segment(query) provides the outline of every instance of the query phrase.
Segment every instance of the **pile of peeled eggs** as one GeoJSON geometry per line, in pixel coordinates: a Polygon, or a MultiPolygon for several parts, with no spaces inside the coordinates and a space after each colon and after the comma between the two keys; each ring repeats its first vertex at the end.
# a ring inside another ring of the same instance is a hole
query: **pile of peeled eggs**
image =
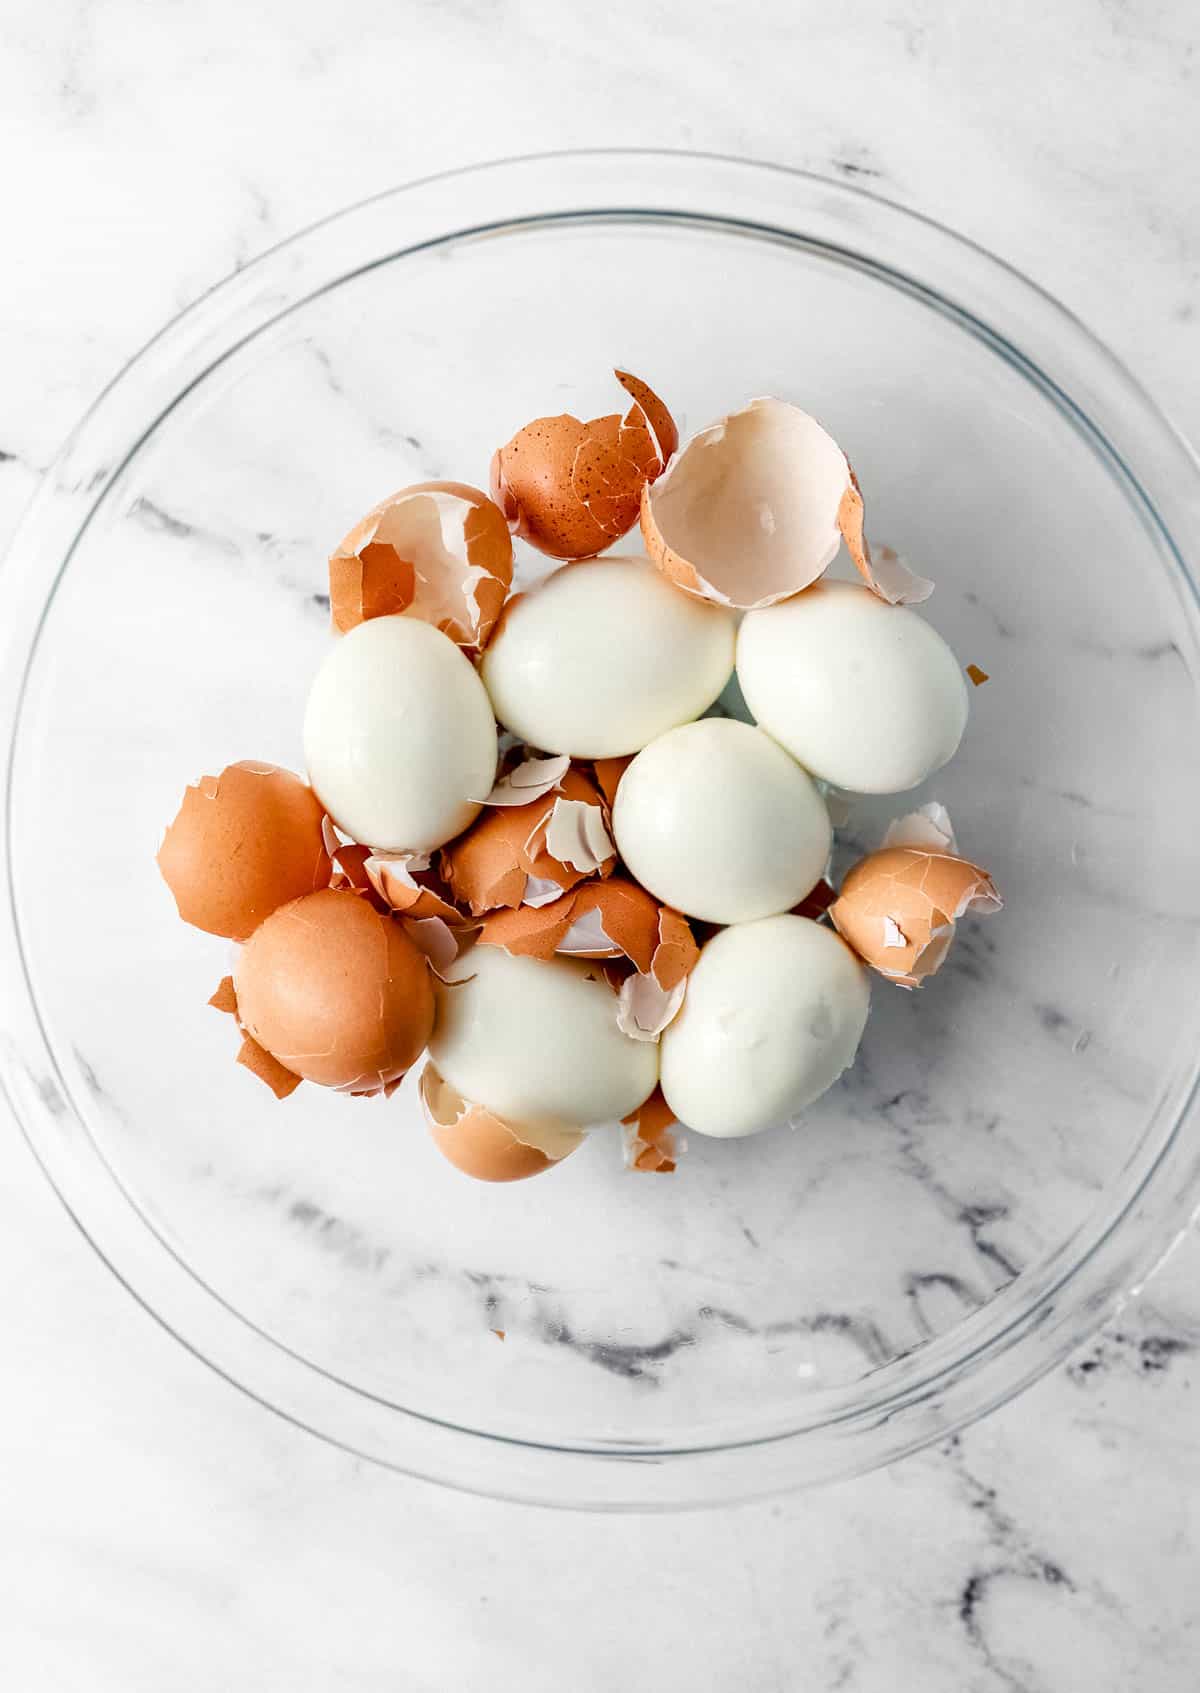
{"type": "Polygon", "coordinates": [[[448,481],[409,486],[376,506],[347,535],[329,560],[334,644],[311,685],[303,731],[308,780],[268,764],[241,762],[188,788],[157,858],[184,921],[239,943],[234,968],[210,1002],[235,1017],[243,1038],[238,1059],[283,1098],[304,1081],[348,1094],[389,1096],[426,1051],[418,1093],[437,1148],[462,1171],[484,1180],[515,1180],[549,1169],[605,1124],[634,1170],[674,1169],[680,1123],[703,1135],[740,1138],[796,1117],[852,1064],[868,1016],[868,969],[911,989],[942,964],[961,916],[1000,908],[991,877],[958,852],[945,810],[934,803],[902,818],[835,888],[828,881],[834,795],[902,793],[919,785],[956,753],[968,716],[968,689],[955,655],[912,606],[932,590],[892,552],[867,546],[860,488],[842,451],[814,418],[780,399],[757,399],[680,444],[670,411],[643,381],[618,371],[629,409],[585,422],[567,414],[532,421],[494,455],[490,493],[448,481]],[[530,589],[513,593],[514,536],[561,564],[530,589]],[[861,580],[825,579],[843,545],[861,580]],[[645,554],[609,551],[640,522],[645,554]],[[717,702],[741,691],[736,716],[717,702]]]}

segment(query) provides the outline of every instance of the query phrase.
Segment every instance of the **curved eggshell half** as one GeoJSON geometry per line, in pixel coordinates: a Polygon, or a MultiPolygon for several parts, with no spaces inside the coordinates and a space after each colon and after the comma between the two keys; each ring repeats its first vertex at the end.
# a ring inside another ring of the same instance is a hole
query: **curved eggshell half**
{"type": "Polygon", "coordinates": [[[272,914],[255,932],[239,956],[234,974],[238,1013],[243,1029],[290,1071],[314,1083],[347,1092],[373,1092],[402,1076],[425,1048],[433,1029],[434,999],[428,964],[397,922],[351,890],[324,890],[293,901],[272,914]]]}
{"type": "Polygon", "coordinates": [[[643,381],[619,370],[613,374],[635,401],[627,412],[584,421],[569,414],[538,418],[525,426],[494,454],[491,470],[491,494],[514,532],[539,550],[557,559],[589,558],[616,542],[637,523],[642,489],[661,473],[679,438],[669,410],[643,381]]]}
{"type": "Polygon", "coordinates": [[[331,556],[329,567],[331,617],[335,629],[342,633],[373,617],[405,613],[432,624],[462,647],[481,649],[488,640],[512,584],[513,562],[512,542],[504,515],[486,494],[470,485],[446,481],[431,481],[408,486],[378,504],[350,530],[331,556]]]}
{"type": "Polygon", "coordinates": [[[205,776],[186,789],[179,812],[167,831],[156,860],[184,921],[207,932],[244,942],[261,922],[282,904],[328,885],[332,868],[323,832],[324,808],[312,789],[296,774],[269,764],[244,761],[228,767],[217,776],[205,776]]]}
{"type": "Polygon", "coordinates": [[[953,941],[957,919],[969,912],[988,916],[1003,905],[991,877],[977,865],[951,854],[906,847],[888,847],[866,857],[847,873],[838,899],[828,908],[830,917],[841,936],[869,966],[903,987],[914,988],[941,966],[953,941]]]}
{"type": "Polygon", "coordinates": [[[544,1172],[582,1145],[583,1131],[566,1126],[555,1128],[545,1124],[531,1128],[510,1124],[483,1106],[468,1101],[443,1078],[431,1060],[420,1075],[419,1091],[430,1134],[439,1151],[459,1170],[476,1179],[496,1183],[522,1180],[544,1172]]]}

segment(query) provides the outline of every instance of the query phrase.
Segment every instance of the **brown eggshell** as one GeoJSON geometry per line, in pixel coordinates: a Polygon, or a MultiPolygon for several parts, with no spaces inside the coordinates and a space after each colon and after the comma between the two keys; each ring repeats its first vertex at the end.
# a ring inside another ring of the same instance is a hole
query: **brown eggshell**
{"type": "Polygon", "coordinates": [[[983,916],[1001,909],[1001,900],[989,875],[960,856],[908,847],[887,847],[861,860],[847,873],[838,898],[828,912],[839,933],[868,965],[900,985],[913,989],[941,966],[954,937],[956,921],[969,910],[983,916]]]}
{"type": "Polygon", "coordinates": [[[243,942],[276,907],[328,884],[331,864],[322,833],[324,810],[311,788],[296,775],[272,765],[242,761],[187,788],[178,814],[168,829],[156,860],[184,921],[213,934],[243,942]]]}
{"type": "Polygon", "coordinates": [[[815,921],[821,918],[837,898],[837,891],[827,879],[822,877],[799,904],[792,908],[792,914],[808,918],[815,921]]]}
{"type": "Polygon", "coordinates": [[[933,585],[913,575],[888,548],[874,562],[863,532],[863,500],[846,456],[815,418],[782,400],[763,396],[691,437],[663,474],[642,488],[640,519],[647,552],[657,567],[686,592],[724,606],[753,610],[793,596],[818,579],[833,560],[843,539],[869,588],[892,603],[916,602],[927,597],[933,585]]]}
{"type": "Polygon", "coordinates": [[[582,1145],[583,1131],[566,1126],[532,1128],[510,1124],[480,1105],[465,1100],[429,1060],[420,1077],[419,1092],[432,1139],[445,1158],[466,1174],[487,1182],[510,1182],[529,1178],[548,1169],[582,1145]]]}
{"type": "Polygon", "coordinates": [[[655,1041],[679,1012],[686,992],[686,979],[700,954],[688,920],[670,908],[660,906],[646,890],[626,877],[614,876],[606,880],[584,882],[545,905],[493,912],[481,925],[477,944],[500,946],[511,953],[548,960],[557,955],[600,960],[602,972],[618,998],[617,1023],[632,1039],[655,1041]],[[616,966],[614,960],[626,960],[625,968],[616,966]]]}
{"type": "Polygon", "coordinates": [[[675,1131],[677,1121],[659,1086],[635,1111],[622,1120],[624,1131],[624,1152],[626,1167],[639,1172],[670,1173],[675,1171],[680,1147],[675,1131]]]}
{"type": "Polygon", "coordinates": [[[618,413],[584,422],[568,414],[539,418],[524,427],[494,455],[491,471],[492,496],[515,532],[543,553],[559,559],[585,558],[606,549],[637,523],[642,489],[661,473],[678,437],[674,424],[664,403],[639,379],[619,370],[616,378],[635,401],[623,418],[618,413]]]}
{"type": "Polygon", "coordinates": [[[433,1027],[434,999],[427,963],[396,921],[350,890],[323,889],[279,909],[256,930],[240,954],[234,977],[242,1027],[286,1068],[319,1085],[351,1092],[379,1088],[403,1075],[424,1049],[433,1027]]]}
{"type": "Polygon", "coordinates": [[[302,1078],[282,1064],[250,1035],[244,1033],[236,1061],[269,1087],[277,1099],[282,1100],[288,1097],[300,1086],[302,1078]]]}
{"type": "Polygon", "coordinates": [[[610,810],[615,802],[616,794],[621,778],[635,755],[631,754],[595,760],[593,767],[597,783],[610,810]]]}
{"type": "Polygon", "coordinates": [[[237,1015],[237,1000],[232,976],[228,975],[223,977],[207,1004],[225,1014],[237,1015]]]}
{"type": "Polygon", "coordinates": [[[556,897],[554,889],[569,890],[590,874],[609,875],[615,863],[615,850],[593,870],[558,861],[546,848],[546,832],[560,799],[603,809],[603,798],[589,774],[572,765],[555,790],[526,805],[486,809],[466,832],[441,850],[440,870],[455,905],[476,915],[529,902],[530,880],[544,885],[549,898],[556,897]]]}
{"type": "Polygon", "coordinates": [[[335,630],[343,633],[373,617],[403,613],[428,621],[464,648],[481,649],[489,638],[511,586],[513,563],[511,538],[503,513],[480,489],[454,482],[431,481],[407,487],[376,506],[347,534],[329,560],[331,617],[335,630]]]}

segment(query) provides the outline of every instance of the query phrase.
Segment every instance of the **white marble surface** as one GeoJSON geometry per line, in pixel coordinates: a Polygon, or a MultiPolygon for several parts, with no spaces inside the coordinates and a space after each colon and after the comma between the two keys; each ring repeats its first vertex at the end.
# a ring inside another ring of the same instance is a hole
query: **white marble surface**
{"type": "MultiPolygon", "coordinates": [[[[978,1690],[1193,1689],[1200,1638],[1193,1600],[1200,1549],[1200,1446],[1193,1403],[1200,1374],[1199,1247],[1189,1242],[1141,1300],[1067,1368],[948,1448],[829,1492],[678,1519],[571,1518],[471,1500],[375,1471],[299,1434],[235,1394],[164,1335],[100,1268],[6,1122],[0,1141],[0,1295],[9,1350],[0,1427],[5,1455],[0,1627],[7,1681],[25,1693],[138,1693],[139,1689],[438,1690],[640,1687],[978,1690]]],[[[347,201],[428,170],[528,148],[622,142],[732,149],[863,180],[976,236],[1058,294],[1122,354],[1193,435],[1200,435],[1200,215],[1193,190],[1199,26],[1184,1],[1089,0],[983,11],[949,4],[760,5],[708,18],[697,7],[614,4],[599,21],[572,8],[528,4],[355,5],[341,21],[315,3],[145,7],[123,0],[51,8],[12,0],[0,12],[0,206],[18,234],[0,274],[0,530],[7,530],[59,440],[89,397],[166,316],[274,239],[347,201]]]]}

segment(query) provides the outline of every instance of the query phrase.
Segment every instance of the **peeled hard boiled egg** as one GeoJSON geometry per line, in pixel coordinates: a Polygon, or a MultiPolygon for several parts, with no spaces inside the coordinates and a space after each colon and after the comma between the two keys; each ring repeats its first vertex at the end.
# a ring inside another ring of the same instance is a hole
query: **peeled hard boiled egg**
{"type": "Polygon", "coordinates": [[[499,721],[511,732],[544,751],[586,758],[603,758],[634,753],[664,731],[699,716],[721,692],[733,669],[734,627],[730,613],[681,593],[643,558],[612,556],[577,563],[558,569],[537,588],[510,600],[481,662],[481,674],[499,721]]]}
{"type": "Polygon", "coordinates": [[[498,744],[489,700],[473,667],[447,635],[416,618],[393,614],[364,621],[341,638],[323,662],[310,691],[304,726],[305,751],[311,785],[337,825],[357,842],[387,851],[431,851],[471,824],[494,781],[498,744]]]}
{"type": "Polygon", "coordinates": [[[442,1076],[458,1092],[511,1124],[573,1127],[620,1119],[632,1111],[652,1092],[658,1079],[658,1045],[636,1041],[623,1034],[617,1024],[618,1000],[596,967],[562,958],[549,962],[513,955],[495,947],[475,947],[450,970],[451,983],[437,986],[437,1016],[429,1053],[442,1076]]]}
{"type": "Polygon", "coordinates": [[[836,581],[818,583],[790,600],[747,614],[737,644],[737,676],[746,701],[758,724],[816,776],[836,786],[860,793],[894,793],[914,788],[954,756],[967,721],[968,693],[958,662],[940,635],[913,610],[888,604],[865,587],[836,581]]]}
{"type": "Polygon", "coordinates": [[[822,875],[833,839],[826,807],[811,778],[779,745],[757,728],[732,720],[712,718],[680,726],[659,737],[637,755],[622,776],[612,812],[618,852],[635,878],[661,901],[688,915],[716,923],[741,923],[783,912],[800,902],[822,875]]]}
{"type": "Polygon", "coordinates": [[[661,1086],[669,1107],[684,1124],[701,1134],[724,1138],[750,1135],[788,1119],[825,1092],[853,1060],[867,1019],[869,993],[866,972],[835,933],[809,919],[786,914],[723,929],[706,944],[691,976],[683,1008],[661,1039],[661,1086]]]}

